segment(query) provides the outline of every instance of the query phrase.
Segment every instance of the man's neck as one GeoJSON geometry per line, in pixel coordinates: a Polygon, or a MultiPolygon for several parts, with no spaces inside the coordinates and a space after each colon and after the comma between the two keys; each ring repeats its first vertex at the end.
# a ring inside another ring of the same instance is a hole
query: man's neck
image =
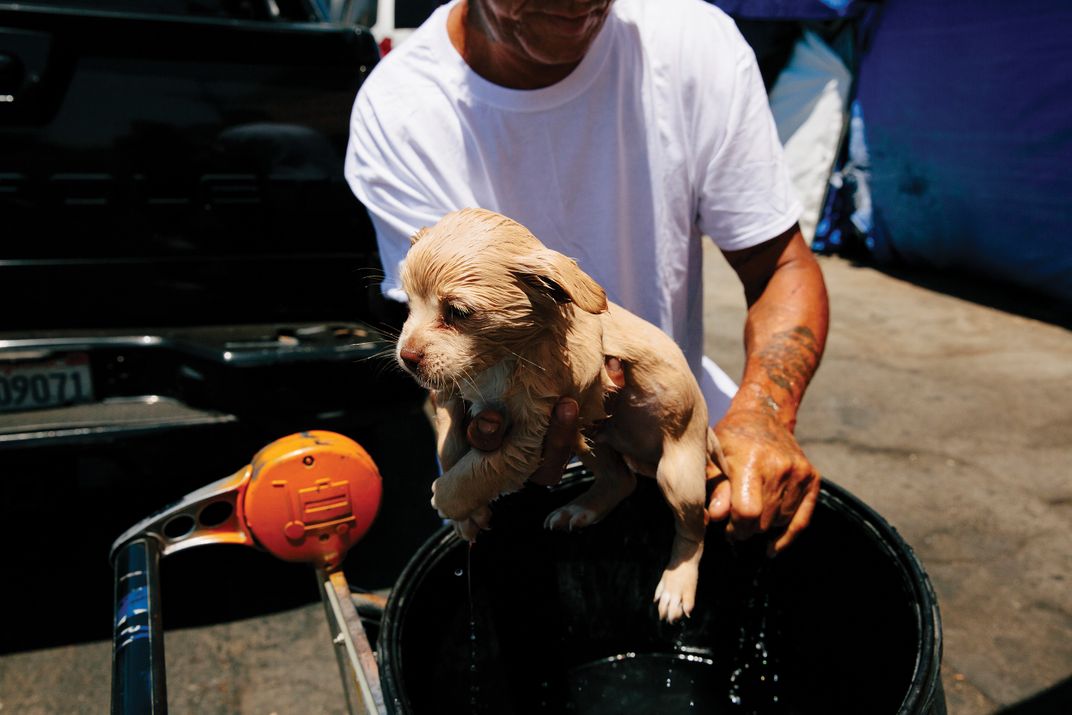
{"type": "Polygon", "coordinates": [[[450,10],[447,23],[448,35],[452,44],[472,70],[490,82],[511,89],[538,89],[550,86],[564,79],[576,68],[579,62],[557,65],[548,65],[531,62],[520,56],[512,49],[488,36],[475,15],[470,9],[467,0],[462,0],[450,10]]]}

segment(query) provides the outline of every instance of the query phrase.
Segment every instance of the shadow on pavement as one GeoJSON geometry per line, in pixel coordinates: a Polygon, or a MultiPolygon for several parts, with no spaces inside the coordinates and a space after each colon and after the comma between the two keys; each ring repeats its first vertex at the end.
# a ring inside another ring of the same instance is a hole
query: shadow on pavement
{"type": "Polygon", "coordinates": [[[876,264],[866,260],[851,259],[854,265],[875,269],[891,277],[937,292],[943,293],[957,298],[1072,330],[1072,304],[1062,302],[1052,296],[1008,283],[954,269],[940,269],[920,266],[886,265],[876,264]]]}
{"type": "Polygon", "coordinates": [[[1072,676],[1025,700],[998,711],[997,715],[1066,715],[1072,712],[1072,676]]]}
{"type": "Polygon", "coordinates": [[[909,263],[896,254],[887,261],[878,261],[861,245],[853,243],[841,247],[835,254],[858,268],[869,268],[901,281],[930,290],[1013,314],[1072,330],[1072,302],[1062,301],[1051,295],[995,278],[978,274],[956,266],[943,268],[909,263]]]}

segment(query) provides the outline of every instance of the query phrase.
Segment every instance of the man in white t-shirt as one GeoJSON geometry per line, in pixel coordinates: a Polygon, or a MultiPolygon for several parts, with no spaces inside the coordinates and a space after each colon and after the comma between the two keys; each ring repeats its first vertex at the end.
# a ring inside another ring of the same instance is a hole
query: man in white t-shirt
{"type": "MultiPolygon", "coordinates": [[[[737,538],[767,532],[772,553],[782,550],[809,521],[818,494],[819,478],[792,435],[801,398],[822,354],[827,328],[827,301],[821,273],[796,224],[798,213],[754,56],[729,17],[699,0],[456,0],[438,9],[401,47],[388,55],[367,78],[355,101],[345,172],[355,194],[369,210],[384,263],[384,294],[403,301],[397,269],[409,245],[408,236],[453,210],[471,206],[493,209],[519,221],[550,247],[571,256],[606,289],[610,298],[662,328],[678,342],[699,378],[728,461],[730,476],[715,486],[708,511],[714,520],[731,519],[727,530],[737,538]],[[745,334],[747,361],[740,389],[702,353],[701,235],[711,236],[741,278],[749,308],[745,334]]],[[[537,482],[554,481],[576,428],[576,403],[566,397],[557,406],[537,482]]],[[[495,448],[501,420],[493,413],[478,417],[469,433],[474,446],[495,448]]],[[[621,381],[621,365],[608,355],[608,372],[621,381]]]]}

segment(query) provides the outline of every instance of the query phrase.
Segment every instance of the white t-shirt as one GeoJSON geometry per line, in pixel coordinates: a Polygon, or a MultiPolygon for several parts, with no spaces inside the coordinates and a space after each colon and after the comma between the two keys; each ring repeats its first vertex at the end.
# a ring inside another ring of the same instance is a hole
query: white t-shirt
{"type": "MultiPolygon", "coordinates": [[[[707,234],[724,250],[741,250],[775,237],[793,225],[799,213],[754,55],[729,17],[701,0],[617,0],[586,57],[566,79],[541,90],[512,90],[488,82],[470,69],[447,37],[447,15],[457,0],[441,7],[397,49],[388,54],[363,84],[354,103],[345,171],[350,186],[372,217],[385,270],[384,293],[403,301],[397,269],[409,246],[409,235],[456,209],[473,206],[496,210],[522,223],[549,247],[570,256],[606,289],[609,298],[662,328],[676,340],[699,376],[703,343],[701,234],[707,234]]],[[[726,407],[711,404],[711,375],[702,380],[713,417],[726,407]]]]}

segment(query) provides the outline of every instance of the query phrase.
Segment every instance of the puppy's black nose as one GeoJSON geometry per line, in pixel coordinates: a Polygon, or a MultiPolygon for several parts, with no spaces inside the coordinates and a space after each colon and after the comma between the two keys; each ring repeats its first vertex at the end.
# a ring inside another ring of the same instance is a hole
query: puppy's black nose
{"type": "Polygon", "coordinates": [[[399,352],[400,357],[409,371],[416,373],[418,370],[424,354],[407,348],[402,348],[399,352]]]}

